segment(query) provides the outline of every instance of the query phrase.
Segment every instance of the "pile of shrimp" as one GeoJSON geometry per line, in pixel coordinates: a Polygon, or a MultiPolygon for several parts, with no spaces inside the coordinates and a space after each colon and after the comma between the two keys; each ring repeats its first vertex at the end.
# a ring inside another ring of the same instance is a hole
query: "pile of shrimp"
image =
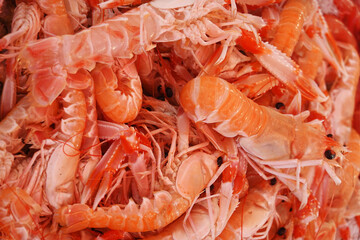
{"type": "Polygon", "coordinates": [[[360,91],[359,83],[360,2],[356,0],[161,0],[144,1],[124,0],[92,1],[78,0],[0,0],[0,239],[280,239],[360,239],[360,91]]]}

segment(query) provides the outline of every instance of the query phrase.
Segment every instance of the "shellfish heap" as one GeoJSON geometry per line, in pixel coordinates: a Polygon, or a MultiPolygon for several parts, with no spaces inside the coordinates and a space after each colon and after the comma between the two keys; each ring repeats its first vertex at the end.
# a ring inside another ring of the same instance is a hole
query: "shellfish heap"
{"type": "Polygon", "coordinates": [[[0,239],[245,239],[360,239],[360,97],[359,76],[360,2],[355,0],[178,0],[135,1],[131,0],[79,1],[12,1],[0,1],[0,239]]]}

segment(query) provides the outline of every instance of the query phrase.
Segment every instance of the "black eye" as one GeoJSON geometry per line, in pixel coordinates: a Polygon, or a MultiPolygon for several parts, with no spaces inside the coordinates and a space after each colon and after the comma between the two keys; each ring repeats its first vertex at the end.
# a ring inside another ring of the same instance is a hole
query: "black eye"
{"type": "Polygon", "coordinates": [[[281,109],[285,107],[285,105],[281,102],[279,102],[275,104],[275,108],[277,109],[281,109]]]}
{"type": "Polygon", "coordinates": [[[223,163],[223,158],[222,157],[218,157],[217,160],[217,165],[220,167],[223,163]]]}
{"type": "Polygon", "coordinates": [[[324,155],[327,159],[331,159],[330,160],[335,158],[336,157],[336,153],[332,150],[331,149],[327,149],[324,153],[324,155]]]}
{"type": "Polygon", "coordinates": [[[165,97],[164,96],[161,96],[157,97],[158,100],[165,101],[165,97]]]}
{"type": "Polygon", "coordinates": [[[242,50],[238,50],[244,55],[247,56],[246,52],[242,50]]]}
{"type": "Polygon", "coordinates": [[[330,138],[333,138],[333,136],[334,135],[330,134],[325,135],[330,138]]]}
{"type": "Polygon", "coordinates": [[[167,97],[170,98],[173,96],[173,90],[171,88],[167,87],[166,86],[165,92],[167,97]]]}
{"type": "Polygon", "coordinates": [[[272,186],[276,184],[277,183],[277,179],[276,178],[272,178],[270,181],[270,185],[272,185],[272,186]]]}
{"type": "Polygon", "coordinates": [[[278,229],[277,234],[280,236],[284,235],[286,231],[287,230],[283,227],[282,227],[278,229]]]}

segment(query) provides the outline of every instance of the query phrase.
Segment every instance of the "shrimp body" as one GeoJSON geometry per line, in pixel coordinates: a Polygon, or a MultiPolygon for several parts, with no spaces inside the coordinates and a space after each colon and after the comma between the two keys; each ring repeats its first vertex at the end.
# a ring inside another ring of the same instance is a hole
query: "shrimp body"
{"type": "Polygon", "coordinates": [[[87,110],[87,114],[86,123],[83,135],[82,145],[81,146],[81,150],[88,151],[84,158],[85,160],[85,164],[82,173],[85,183],[86,183],[92,171],[101,158],[101,149],[99,143],[98,125],[97,118],[98,116],[96,108],[96,103],[94,86],[91,75],[86,71],[86,76],[91,80],[89,86],[83,90],[85,98],[87,110]]]}
{"type": "MultiPolygon", "coordinates": [[[[46,105],[54,100],[65,86],[66,72],[75,73],[80,67],[90,71],[95,67],[96,62],[110,65],[114,62],[114,58],[123,58],[128,59],[154,48],[154,43],[165,42],[186,41],[187,38],[194,44],[208,45],[228,38],[235,39],[231,34],[240,35],[240,31],[229,31],[220,23],[229,21],[233,22],[231,12],[222,6],[223,2],[219,0],[214,2],[205,2],[200,5],[191,4],[184,9],[184,13],[180,16],[172,9],[160,9],[146,3],[121,15],[116,16],[96,25],[72,35],[66,35],[48,38],[27,44],[20,52],[18,57],[20,61],[34,75],[32,80],[33,91],[37,91],[36,99],[39,104],[46,105]],[[44,87],[45,78],[55,77],[58,79],[49,81],[53,87],[44,87]],[[211,13],[224,14],[225,18],[221,21],[216,17],[211,18],[211,13]],[[184,21],[183,17],[187,18],[189,26],[178,23],[184,21]],[[194,7],[198,13],[193,15],[194,7]],[[197,23],[200,18],[203,23],[197,23]],[[179,16],[182,20],[178,21],[179,16]],[[205,36],[204,31],[209,37],[205,36]]],[[[236,27],[243,27],[258,29],[263,25],[263,21],[257,17],[240,14],[236,16],[237,20],[236,27]]]]}
{"type": "Polygon", "coordinates": [[[86,107],[84,94],[80,90],[66,89],[62,92],[62,97],[64,109],[63,117],[61,123],[61,133],[56,139],[61,142],[56,145],[54,150],[50,157],[46,171],[47,176],[45,189],[48,200],[53,207],[58,208],[64,204],[70,204],[74,199],[74,180],[80,155],[78,151],[81,145],[83,132],[85,127],[86,111],[86,107]]]}
{"type": "Polygon", "coordinates": [[[360,61],[359,56],[355,48],[351,45],[347,44],[344,51],[346,56],[345,63],[345,67],[346,73],[341,76],[335,84],[330,92],[330,97],[334,103],[332,111],[329,119],[332,126],[334,137],[342,144],[346,144],[348,141],[350,136],[352,123],[352,119],[354,114],[356,89],[359,81],[360,71],[360,61]]]}
{"type": "Polygon", "coordinates": [[[360,182],[358,178],[358,175],[360,171],[360,136],[355,129],[352,129],[348,145],[350,152],[346,156],[347,162],[347,166],[348,164],[347,171],[343,174],[347,174],[350,176],[346,178],[350,180],[343,184],[344,188],[345,189],[341,189],[340,193],[345,192],[352,193],[350,199],[346,198],[340,198],[340,195],[338,195],[339,199],[338,205],[342,206],[346,206],[346,210],[345,217],[349,218],[360,215],[359,207],[360,203],[359,198],[360,200],[360,182]]]}
{"type": "Polygon", "coordinates": [[[0,161],[1,165],[0,170],[0,182],[6,179],[9,173],[14,159],[12,154],[17,153],[24,145],[20,137],[24,135],[25,133],[24,127],[30,124],[39,123],[44,120],[47,113],[47,107],[36,107],[33,99],[30,94],[21,99],[18,103],[6,116],[0,123],[0,161]]]}
{"type": "Polygon", "coordinates": [[[123,66],[123,72],[119,71],[117,76],[109,65],[103,65],[99,64],[91,73],[94,80],[95,94],[97,102],[104,113],[108,117],[113,121],[119,123],[125,123],[133,120],[138,114],[140,110],[142,102],[142,93],[141,82],[134,64],[127,65],[123,66]]]}
{"type": "Polygon", "coordinates": [[[134,171],[135,180],[141,180],[140,188],[143,188],[144,195],[147,196],[149,191],[146,189],[149,184],[147,176],[138,176],[139,172],[146,172],[146,165],[148,161],[148,156],[140,148],[141,144],[148,147],[150,144],[145,136],[136,130],[125,125],[110,124],[106,122],[103,122],[107,124],[107,128],[117,132],[119,135],[115,137],[113,131],[109,137],[111,139],[116,139],[112,144],[93,170],[84,189],[83,193],[81,197],[81,202],[83,203],[87,202],[89,198],[97,186],[99,186],[93,205],[94,209],[107,192],[115,174],[126,160],[128,160],[130,170],[134,170],[133,167],[137,161],[138,163],[138,172],[134,171]]]}
{"type": "MultiPolygon", "coordinates": [[[[183,88],[180,94],[180,101],[181,105],[190,118],[197,123],[199,121],[210,124],[218,132],[224,136],[229,137],[240,136],[238,141],[242,148],[252,156],[266,161],[260,161],[261,164],[278,165],[283,165],[277,160],[286,159],[293,159],[309,160],[308,164],[313,165],[321,165],[323,160],[327,160],[324,156],[325,150],[332,149],[341,155],[338,145],[333,141],[327,138],[325,132],[314,128],[309,124],[304,123],[300,120],[288,115],[281,114],[272,109],[258,105],[246,97],[231,84],[217,77],[202,76],[194,79],[187,83],[183,88]],[[311,160],[318,158],[320,162],[311,160]]],[[[295,194],[305,205],[308,194],[306,191],[299,192],[291,181],[286,183],[291,190],[296,190],[295,194]]],[[[335,176],[333,171],[329,168],[327,168],[333,179],[339,183],[339,179],[335,176]]],[[[293,164],[289,164],[284,161],[283,164],[295,168],[299,163],[295,160],[293,164]]]]}
{"type": "Polygon", "coordinates": [[[280,21],[275,34],[272,44],[287,55],[287,56],[291,56],[299,38],[304,22],[307,12],[307,8],[310,8],[311,1],[307,0],[290,0],[286,2],[286,3],[281,13],[280,17],[280,21]]]}
{"type": "MultiPolygon", "coordinates": [[[[72,73],[76,73],[78,69],[83,68],[90,70],[94,68],[96,62],[111,64],[113,63],[113,57],[128,58],[132,57],[133,53],[141,49],[139,40],[137,39],[138,27],[130,25],[132,23],[137,24],[137,20],[134,19],[138,14],[128,14],[128,16],[116,17],[101,24],[82,31],[73,35],[66,35],[48,38],[28,44],[20,53],[19,58],[32,74],[31,88],[36,101],[42,105],[46,105],[54,101],[64,88],[66,84],[67,72],[72,73]]],[[[148,23],[152,22],[150,14],[145,14],[144,17],[148,18],[148,23]]]]}
{"type": "Polygon", "coordinates": [[[132,199],[123,209],[118,205],[113,205],[110,207],[99,207],[94,210],[85,204],[80,204],[68,205],[58,209],[55,215],[55,219],[60,225],[64,226],[63,230],[66,232],[73,232],[88,228],[108,228],[116,230],[121,230],[129,232],[141,232],[154,230],[165,226],[172,222],[180,216],[189,208],[191,203],[206,186],[215,173],[217,168],[216,157],[202,152],[196,152],[182,162],[177,171],[176,183],[177,187],[175,188],[170,187],[160,191],[154,192],[154,199],[144,198],[139,207],[132,199]]]}
{"type": "Polygon", "coordinates": [[[165,229],[155,235],[144,238],[147,240],[164,239],[184,240],[189,239],[213,239],[220,234],[224,227],[224,226],[219,228],[220,222],[219,220],[222,209],[229,214],[226,219],[227,221],[238,204],[238,199],[232,196],[231,201],[230,211],[221,207],[221,203],[219,204],[218,200],[214,199],[208,202],[204,201],[195,204],[191,211],[188,218],[185,214],[172,223],[168,225],[165,229]],[[213,237],[211,237],[211,233],[213,225],[215,225],[215,231],[213,237]],[[212,212],[211,217],[209,212],[212,212]]]}
{"type": "Polygon", "coordinates": [[[72,24],[66,10],[64,1],[63,0],[57,1],[50,1],[38,0],[36,1],[41,9],[46,15],[44,21],[44,31],[46,35],[55,35],[72,34],[74,33],[72,24]]]}
{"type": "Polygon", "coordinates": [[[257,135],[263,131],[268,119],[268,114],[264,108],[255,104],[231,84],[217,77],[204,76],[202,77],[196,78],[186,84],[182,90],[180,96],[180,103],[190,118],[195,122],[202,122],[211,124],[215,124],[214,129],[225,137],[233,137],[238,135],[245,136],[250,136],[257,135]]]}
{"type": "Polygon", "coordinates": [[[39,224],[40,220],[39,216],[42,210],[39,204],[32,198],[21,188],[5,188],[0,190],[0,232],[2,237],[9,237],[9,239],[33,239],[41,229],[39,224]]]}
{"type": "Polygon", "coordinates": [[[345,156],[345,160],[343,164],[342,174],[341,178],[343,182],[338,186],[333,186],[330,192],[334,193],[327,198],[331,198],[331,203],[328,214],[327,218],[333,220],[337,226],[340,226],[347,214],[346,213],[347,207],[352,208],[349,204],[352,197],[356,189],[357,182],[359,182],[358,177],[360,170],[360,135],[355,131],[357,130],[352,129],[348,145],[349,152],[345,156]]]}
{"type": "Polygon", "coordinates": [[[12,58],[6,60],[6,77],[1,96],[0,115],[0,119],[4,118],[7,113],[16,105],[16,90],[15,69],[15,60],[16,59],[12,58]]]}
{"type": "Polygon", "coordinates": [[[37,4],[33,2],[29,4],[21,1],[16,8],[14,13],[14,17],[12,21],[12,32],[6,35],[0,39],[0,49],[4,49],[11,44],[18,45],[22,46],[24,44],[28,41],[36,39],[37,35],[41,28],[40,20],[42,15],[40,9],[37,4]]]}
{"type": "MultiPolygon", "coordinates": [[[[240,239],[244,238],[246,239],[250,239],[261,229],[267,226],[271,225],[276,213],[276,197],[279,190],[279,182],[275,185],[271,185],[269,181],[264,181],[264,180],[258,184],[250,189],[248,195],[240,200],[239,206],[235,210],[233,214],[230,218],[224,230],[217,239],[221,240],[234,239],[240,239]]],[[[267,232],[269,231],[269,227],[267,227],[262,236],[266,236],[267,232]]]]}
{"type": "MultiPolygon", "coordinates": [[[[30,3],[20,2],[15,9],[11,27],[11,32],[0,39],[0,51],[8,46],[21,47],[29,41],[35,40],[41,28],[41,24],[40,22],[42,15],[40,10],[37,4],[33,2],[30,3]]],[[[16,59],[12,57],[6,61],[6,77],[3,90],[2,90],[0,112],[1,119],[15,106],[16,102],[16,96],[17,82],[15,78],[16,70],[16,59]]],[[[9,53],[13,53],[13,50],[9,50],[9,53]]]]}

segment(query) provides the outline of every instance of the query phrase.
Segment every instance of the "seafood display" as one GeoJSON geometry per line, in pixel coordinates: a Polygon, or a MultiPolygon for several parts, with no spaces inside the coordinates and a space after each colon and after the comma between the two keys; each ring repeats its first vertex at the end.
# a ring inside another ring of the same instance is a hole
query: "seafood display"
{"type": "Polygon", "coordinates": [[[356,0],[125,0],[3,0],[0,6],[0,239],[220,239],[360,239],[360,1],[356,0]]]}

